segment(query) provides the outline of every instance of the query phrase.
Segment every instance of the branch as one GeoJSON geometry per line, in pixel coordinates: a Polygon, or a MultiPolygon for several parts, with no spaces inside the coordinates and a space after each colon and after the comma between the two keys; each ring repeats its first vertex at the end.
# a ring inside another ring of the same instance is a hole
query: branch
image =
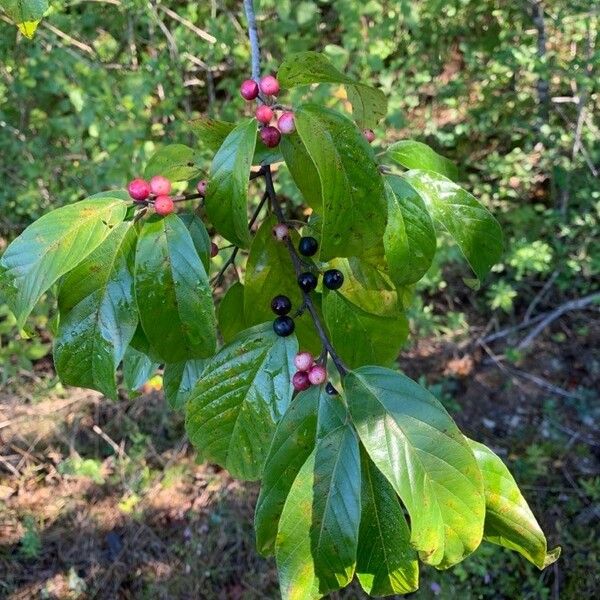
{"type": "MultiPolygon", "coordinates": [[[[348,369],[332,346],[315,306],[309,293],[303,291],[304,306],[311,316],[316,330],[325,350],[331,357],[341,377],[347,373],[348,369]]],[[[272,209],[279,223],[287,223],[274,188],[270,164],[267,165],[264,170],[267,193],[270,199],[272,209]]],[[[297,277],[304,271],[303,264],[289,236],[286,243],[297,277]]]]}
{"type": "Polygon", "coordinates": [[[596,301],[600,300],[600,292],[596,292],[596,293],[568,302],[560,306],[551,312],[518,344],[517,349],[524,349],[529,347],[536,337],[549,325],[555,320],[562,316],[566,312],[574,310],[580,310],[596,301]]]}
{"type": "Polygon", "coordinates": [[[244,7],[248,25],[248,33],[251,49],[251,66],[252,78],[258,83],[260,76],[260,46],[256,22],[256,18],[252,0],[244,0],[244,7]]]}

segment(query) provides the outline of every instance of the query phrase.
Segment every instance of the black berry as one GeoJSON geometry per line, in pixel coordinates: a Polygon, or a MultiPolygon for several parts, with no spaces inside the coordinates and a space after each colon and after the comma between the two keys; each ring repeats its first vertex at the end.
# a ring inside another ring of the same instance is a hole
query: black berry
{"type": "Polygon", "coordinates": [[[344,276],[339,270],[335,269],[331,269],[324,272],[323,278],[323,282],[326,287],[331,290],[335,290],[340,288],[344,282],[344,276]]]}
{"type": "Polygon", "coordinates": [[[299,286],[303,291],[308,293],[312,291],[316,288],[318,280],[316,275],[310,272],[304,272],[299,275],[297,280],[299,286]]]}
{"type": "Polygon", "coordinates": [[[275,319],[273,323],[273,328],[275,332],[278,336],[285,337],[289,336],[293,333],[295,328],[295,324],[292,318],[286,315],[287,316],[280,316],[275,319]]]}
{"type": "Polygon", "coordinates": [[[302,237],[299,242],[298,248],[300,253],[305,256],[311,256],[315,255],[318,249],[318,244],[317,240],[313,237],[302,237]]]}
{"type": "Polygon", "coordinates": [[[331,383],[332,382],[328,382],[325,389],[328,395],[338,395],[339,393],[336,389],[331,383]]]}
{"type": "Polygon", "coordinates": [[[285,315],[289,313],[292,307],[291,301],[287,296],[283,295],[277,295],[272,299],[271,304],[271,308],[274,313],[278,315],[285,315]]]}

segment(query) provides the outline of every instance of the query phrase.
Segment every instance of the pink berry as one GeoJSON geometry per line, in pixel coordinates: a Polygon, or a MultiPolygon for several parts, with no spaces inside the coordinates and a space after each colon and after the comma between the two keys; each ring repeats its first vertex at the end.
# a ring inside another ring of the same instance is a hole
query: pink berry
{"type": "Polygon", "coordinates": [[[269,124],[273,118],[274,114],[272,109],[266,105],[262,105],[257,108],[255,115],[257,120],[261,123],[265,125],[269,124]]]}
{"type": "Polygon", "coordinates": [[[314,358],[312,354],[306,351],[298,353],[295,357],[294,363],[298,371],[307,372],[314,364],[314,358]]]}
{"type": "Polygon", "coordinates": [[[315,385],[319,385],[325,382],[327,378],[327,372],[324,366],[318,365],[314,365],[308,373],[308,377],[311,384],[315,385]]]}
{"type": "Polygon", "coordinates": [[[211,249],[210,254],[212,259],[213,258],[217,256],[219,252],[219,249],[217,245],[213,241],[211,244],[211,249]]]}
{"type": "Polygon", "coordinates": [[[363,137],[370,143],[372,143],[375,139],[375,134],[373,130],[371,129],[364,129],[363,132],[363,137]]]}
{"type": "Polygon", "coordinates": [[[283,134],[292,134],[295,130],[295,126],[294,113],[288,111],[281,114],[278,120],[278,126],[280,130],[283,134]]]}
{"type": "Polygon", "coordinates": [[[199,194],[203,197],[206,195],[207,186],[208,184],[207,180],[200,180],[197,185],[197,190],[199,194]]]}
{"type": "Polygon", "coordinates": [[[280,89],[280,85],[278,81],[273,75],[268,75],[261,78],[260,83],[260,90],[266,95],[271,95],[275,96],[279,93],[280,89]]]}
{"type": "Polygon", "coordinates": [[[272,232],[273,235],[276,240],[281,242],[286,240],[289,235],[289,230],[288,226],[282,223],[279,223],[273,227],[272,232]]]}
{"type": "Polygon", "coordinates": [[[296,391],[302,391],[306,390],[310,387],[311,383],[310,383],[308,374],[306,372],[298,371],[293,375],[292,382],[293,386],[296,391]]]}
{"type": "Polygon", "coordinates": [[[167,195],[171,192],[171,182],[166,178],[157,174],[156,176],[152,177],[150,181],[150,187],[152,194],[157,195],[155,196],[167,195]]]}
{"type": "Polygon", "coordinates": [[[249,79],[244,81],[243,81],[240,87],[240,93],[243,98],[247,101],[251,101],[257,98],[259,93],[259,86],[255,80],[249,79]]]}
{"type": "Polygon", "coordinates": [[[279,143],[281,138],[281,134],[279,130],[275,127],[271,126],[265,126],[260,132],[260,136],[262,141],[267,147],[271,148],[277,146],[279,143]]]}
{"type": "Polygon", "coordinates": [[[145,180],[140,178],[136,178],[129,183],[128,188],[128,192],[131,198],[139,202],[146,200],[150,196],[151,190],[149,183],[145,180]]]}
{"type": "Polygon", "coordinates": [[[174,203],[171,197],[167,195],[159,195],[155,200],[154,207],[156,213],[162,216],[166,216],[174,211],[174,203]]]}

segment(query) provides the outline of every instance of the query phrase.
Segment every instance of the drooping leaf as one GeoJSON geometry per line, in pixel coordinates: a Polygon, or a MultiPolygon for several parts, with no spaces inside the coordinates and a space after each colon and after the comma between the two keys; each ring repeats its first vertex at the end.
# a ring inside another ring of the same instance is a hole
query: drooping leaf
{"type": "Polygon", "coordinates": [[[366,312],[343,296],[339,291],[332,291],[326,290],[323,299],[323,313],[332,343],[338,353],[347,365],[353,368],[374,362],[389,365],[397,358],[398,354],[408,335],[408,324],[405,314],[399,310],[395,316],[382,316],[366,312]]]}
{"type": "Polygon", "coordinates": [[[339,290],[333,291],[325,290],[323,300],[323,312],[328,330],[334,346],[342,358],[349,366],[354,367],[375,363],[390,364],[395,360],[408,334],[408,324],[396,290],[386,274],[376,267],[355,258],[332,260],[328,266],[338,268],[344,275],[344,284],[339,290]]]}
{"type": "Polygon", "coordinates": [[[48,0],[0,0],[0,6],[15,23],[23,35],[28,38],[32,38],[39,22],[49,7],[48,0]]]}
{"type": "Polygon", "coordinates": [[[207,213],[213,224],[221,234],[231,242],[243,248],[248,248],[250,244],[250,236],[248,230],[247,207],[248,182],[256,141],[256,119],[249,119],[243,121],[229,133],[213,160],[205,202],[207,213]]]}
{"type": "Polygon", "coordinates": [[[362,478],[361,505],[361,518],[357,554],[357,576],[366,593],[373,596],[383,596],[409,593],[418,589],[419,574],[417,554],[410,545],[410,531],[397,496],[393,488],[371,460],[363,448],[361,454],[361,474],[362,478]]]}
{"type": "Polygon", "coordinates": [[[56,370],[62,381],[66,384],[98,390],[114,400],[117,396],[116,371],[135,332],[138,322],[138,317],[133,294],[133,257],[135,246],[136,234],[131,221],[115,226],[110,234],[91,254],[64,278],[61,284],[58,302],[61,316],[58,332],[54,345],[54,359],[56,370]]]}
{"type": "Polygon", "coordinates": [[[202,219],[197,215],[193,213],[181,213],[177,215],[184,223],[188,229],[197,252],[202,262],[207,273],[209,273],[210,267],[211,240],[202,219]]]}
{"type": "Polygon", "coordinates": [[[308,104],[296,111],[296,124],[298,133],[319,174],[321,184],[322,208],[319,212],[322,222],[320,254],[323,261],[342,256],[361,256],[366,253],[383,255],[382,239],[385,228],[387,205],[383,184],[372,150],[360,132],[351,121],[337,112],[308,104]]]}
{"type": "Polygon", "coordinates": [[[278,73],[279,83],[285,88],[289,88],[316,83],[337,83],[342,84],[346,87],[349,99],[353,108],[353,115],[360,127],[372,127],[387,114],[387,100],[385,95],[382,91],[356,81],[337,70],[325,55],[317,52],[308,51],[289,55],[280,66],[278,73]]]}
{"type": "Polygon", "coordinates": [[[140,389],[153,375],[159,367],[159,363],[154,361],[144,353],[139,351],[130,345],[126,350],[123,359],[123,382],[128,391],[132,392],[140,389]]]}
{"type": "Polygon", "coordinates": [[[183,144],[171,144],[161,148],[150,157],[143,176],[148,179],[156,175],[161,175],[172,181],[187,181],[199,175],[201,171],[200,162],[200,157],[197,151],[183,144]]]}
{"type": "Polygon", "coordinates": [[[320,177],[315,165],[301,139],[297,133],[283,136],[280,144],[281,152],[292,177],[294,181],[308,205],[314,210],[321,211],[323,202],[320,177]]]}
{"type": "Polygon", "coordinates": [[[408,182],[398,177],[392,176],[386,178],[386,188],[388,203],[388,220],[383,241],[385,250],[385,255],[390,277],[397,286],[403,286],[415,283],[423,277],[431,265],[436,251],[436,238],[435,231],[431,217],[421,197],[408,182]]]}
{"type": "Polygon", "coordinates": [[[269,323],[244,331],[207,362],[205,372],[190,394],[186,407],[186,427],[189,437],[203,459],[213,461],[229,470],[233,476],[243,479],[256,479],[260,477],[276,425],[287,408],[292,395],[291,377],[293,373],[293,360],[298,348],[295,336],[283,338],[276,336],[269,323]]]}
{"type": "Polygon", "coordinates": [[[86,200],[65,206],[48,213],[32,224],[17,238],[11,243],[0,259],[0,282],[5,300],[17,318],[17,326],[22,327],[31,311],[42,295],[63,275],[74,268],[94,250],[125,217],[127,206],[126,202],[127,196],[124,192],[108,192],[93,196],[86,200]]]}
{"type": "Polygon", "coordinates": [[[411,545],[418,550],[423,561],[439,568],[447,568],[459,562],[478,547],[482,538],[485,513],[485,502],[482,475],[466,439],[443,407],[432,394],[404,375],[385,368],[366,366],[349,373],[344,382],[350,413],[361,440],[371,459],[391,484],[409,513],[411,524],[411,545]]]}
{"type": "Polygon", "coordinates": [[[421,170],[432,171],[453,180],[458,179],[458,168],[453,162],[437,153],[425,144],[414,140],[401,140],[391,145],[387,150],[386,155],[390,157],[393,161],[408,169],[417,169],[421,170]]]}
{"type": "Polygon", "coordinates": [[[354,576],[360,518],[360,457],[357,437],[346,416],[346,412],[339,398],[323,394],[319,406],[316,445],[293,482],[281,513],[276,541],[275,553],[279,576],[282,599],[317,598],[348,585],[354,576]]]}
{"type": "Polygon", "coordinates": [[[154,363],[159,364],[163,362],[159,354],[159,352],[152,347],[140,323],[139,322],[130,344],[133,349],[148,356],[154,363]]]}
{"type": "Polygon", "coordinates": [[[216,319],[208,277],[196,250],[191,236],[185,224],[176,215],[172,214],[164,218],[153,217],[144,223],[137,246],[135,272],[135,293],[142,327],[151,347],[160,355],[164,362],[177,362],[195,358],[203,358],[214,354],[216,343],[216,319]]]}
{"type": "MultiPolygon", "coordinates": [[[[220,303],[217,311],[218,317],[219,329],[225,343],[229,343],[242,331],[247,328],[248,324],[244,315],[244,285],[239,282],[235,282],[227,291],[220,303]]],[[[264,322],[263,318],[260,322],[264,322]]]]}
{"type": "Polygon", "coordinates": [[[486,502],[486,512],[484,532],[484,539],[493,543],[518,552],[540,569],[544,568],[553,563],[559,558],[561,549],[557,547],[548,551],[546,538],[514,479],[500,458],[486,446],[472,440],[468,440],[483,476],[486,502]]]}
{"type": "Polygon", "coordinates": [[[451,235],[479,280],[483,279],[490,269],[501,257],[503,246],[503,239],[500,225],[488,210],[476,200],[473,196],[449,179],[431,171],[412,170],[405,173],[403,177],[423,198],[432,216],[451,235]]]}
{"type": "MultiPolygon", "coordinates": [[[[273,297],[282,294],[290,298],[294,312],[302,306],[303,299],[294,268],[287,246],[275,240],[271,232],[276,221],[273,216],[266,218],[254,237],[246,266],[244,297],[244,312],[246,325],[252,325],[274,319],[270,306],[273,297]]],[[[295,320],[297,337],[301,348],[319,353],[321,349],[321,344],[309,314],[305,312],[295,320]]],[[[291,231],[291,242],[297,246],[299,236],[295,231],[291,231]]]]}
{"type": "Polygon", "coordinates": [[[163,387],[166,399],[172,409],[177,410],[183,409],[188,398],[189,394],[198,381],[204,370],[206,364],[206,360],[198,359],[193,359],[184,362],[174,363],[168,363],[165,365],[163,378],[163,387]]]}
{"type": "Polygon", "coordinates": [[[260,492],[256,507],[255,528],[258,551],[266,555],[273,553],[279,522],[286,498],[299,471],[314,450],[316,437],[318,408],[321,402],[327,400],[323,386],[313,386],[312,388],[297,395],[277,426],[265,465],[260,492]]]}

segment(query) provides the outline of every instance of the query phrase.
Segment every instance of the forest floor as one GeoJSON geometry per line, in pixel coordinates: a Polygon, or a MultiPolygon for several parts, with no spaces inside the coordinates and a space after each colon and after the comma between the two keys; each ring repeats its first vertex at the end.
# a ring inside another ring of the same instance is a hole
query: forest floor
{"type": "MultiPolygon", "coordinates": [[[[257,484],[236,482],[217,466],[195,464],[193,450],[187,445],[181,416],[170,411],[158,391],[116,403],[84,390],[55,391],[48,395],[39,391],[40,381],[52,376],[46,358],[36,366],[38,382],[0,393],[0,598],[15,600],[35,599],[278,599],[275,561],[260,557],[254,547],[252,523],[257,484]]],[[[515,554],[486,544],[457,568],[444,572],[423,568],[421,587],[414,598],[553,598],[582,599],[595,597],[600,586],[600,435],[600,408],[596,392],[600,381],[600,324],[583,311],[563,318],[540,335],[516,364],[502,356],[503,340],[482,347],[475,337],[459,342],[447,338],[425,339],[401,353],[400,364],[406,373],[428,385],[469,436],[487,443],[507,461],[548,536],[549,546],[562,545],[562,559],[542,573],[515,554]]],[[[331,598],[365,598],[357,586],[331,598]]]]}

